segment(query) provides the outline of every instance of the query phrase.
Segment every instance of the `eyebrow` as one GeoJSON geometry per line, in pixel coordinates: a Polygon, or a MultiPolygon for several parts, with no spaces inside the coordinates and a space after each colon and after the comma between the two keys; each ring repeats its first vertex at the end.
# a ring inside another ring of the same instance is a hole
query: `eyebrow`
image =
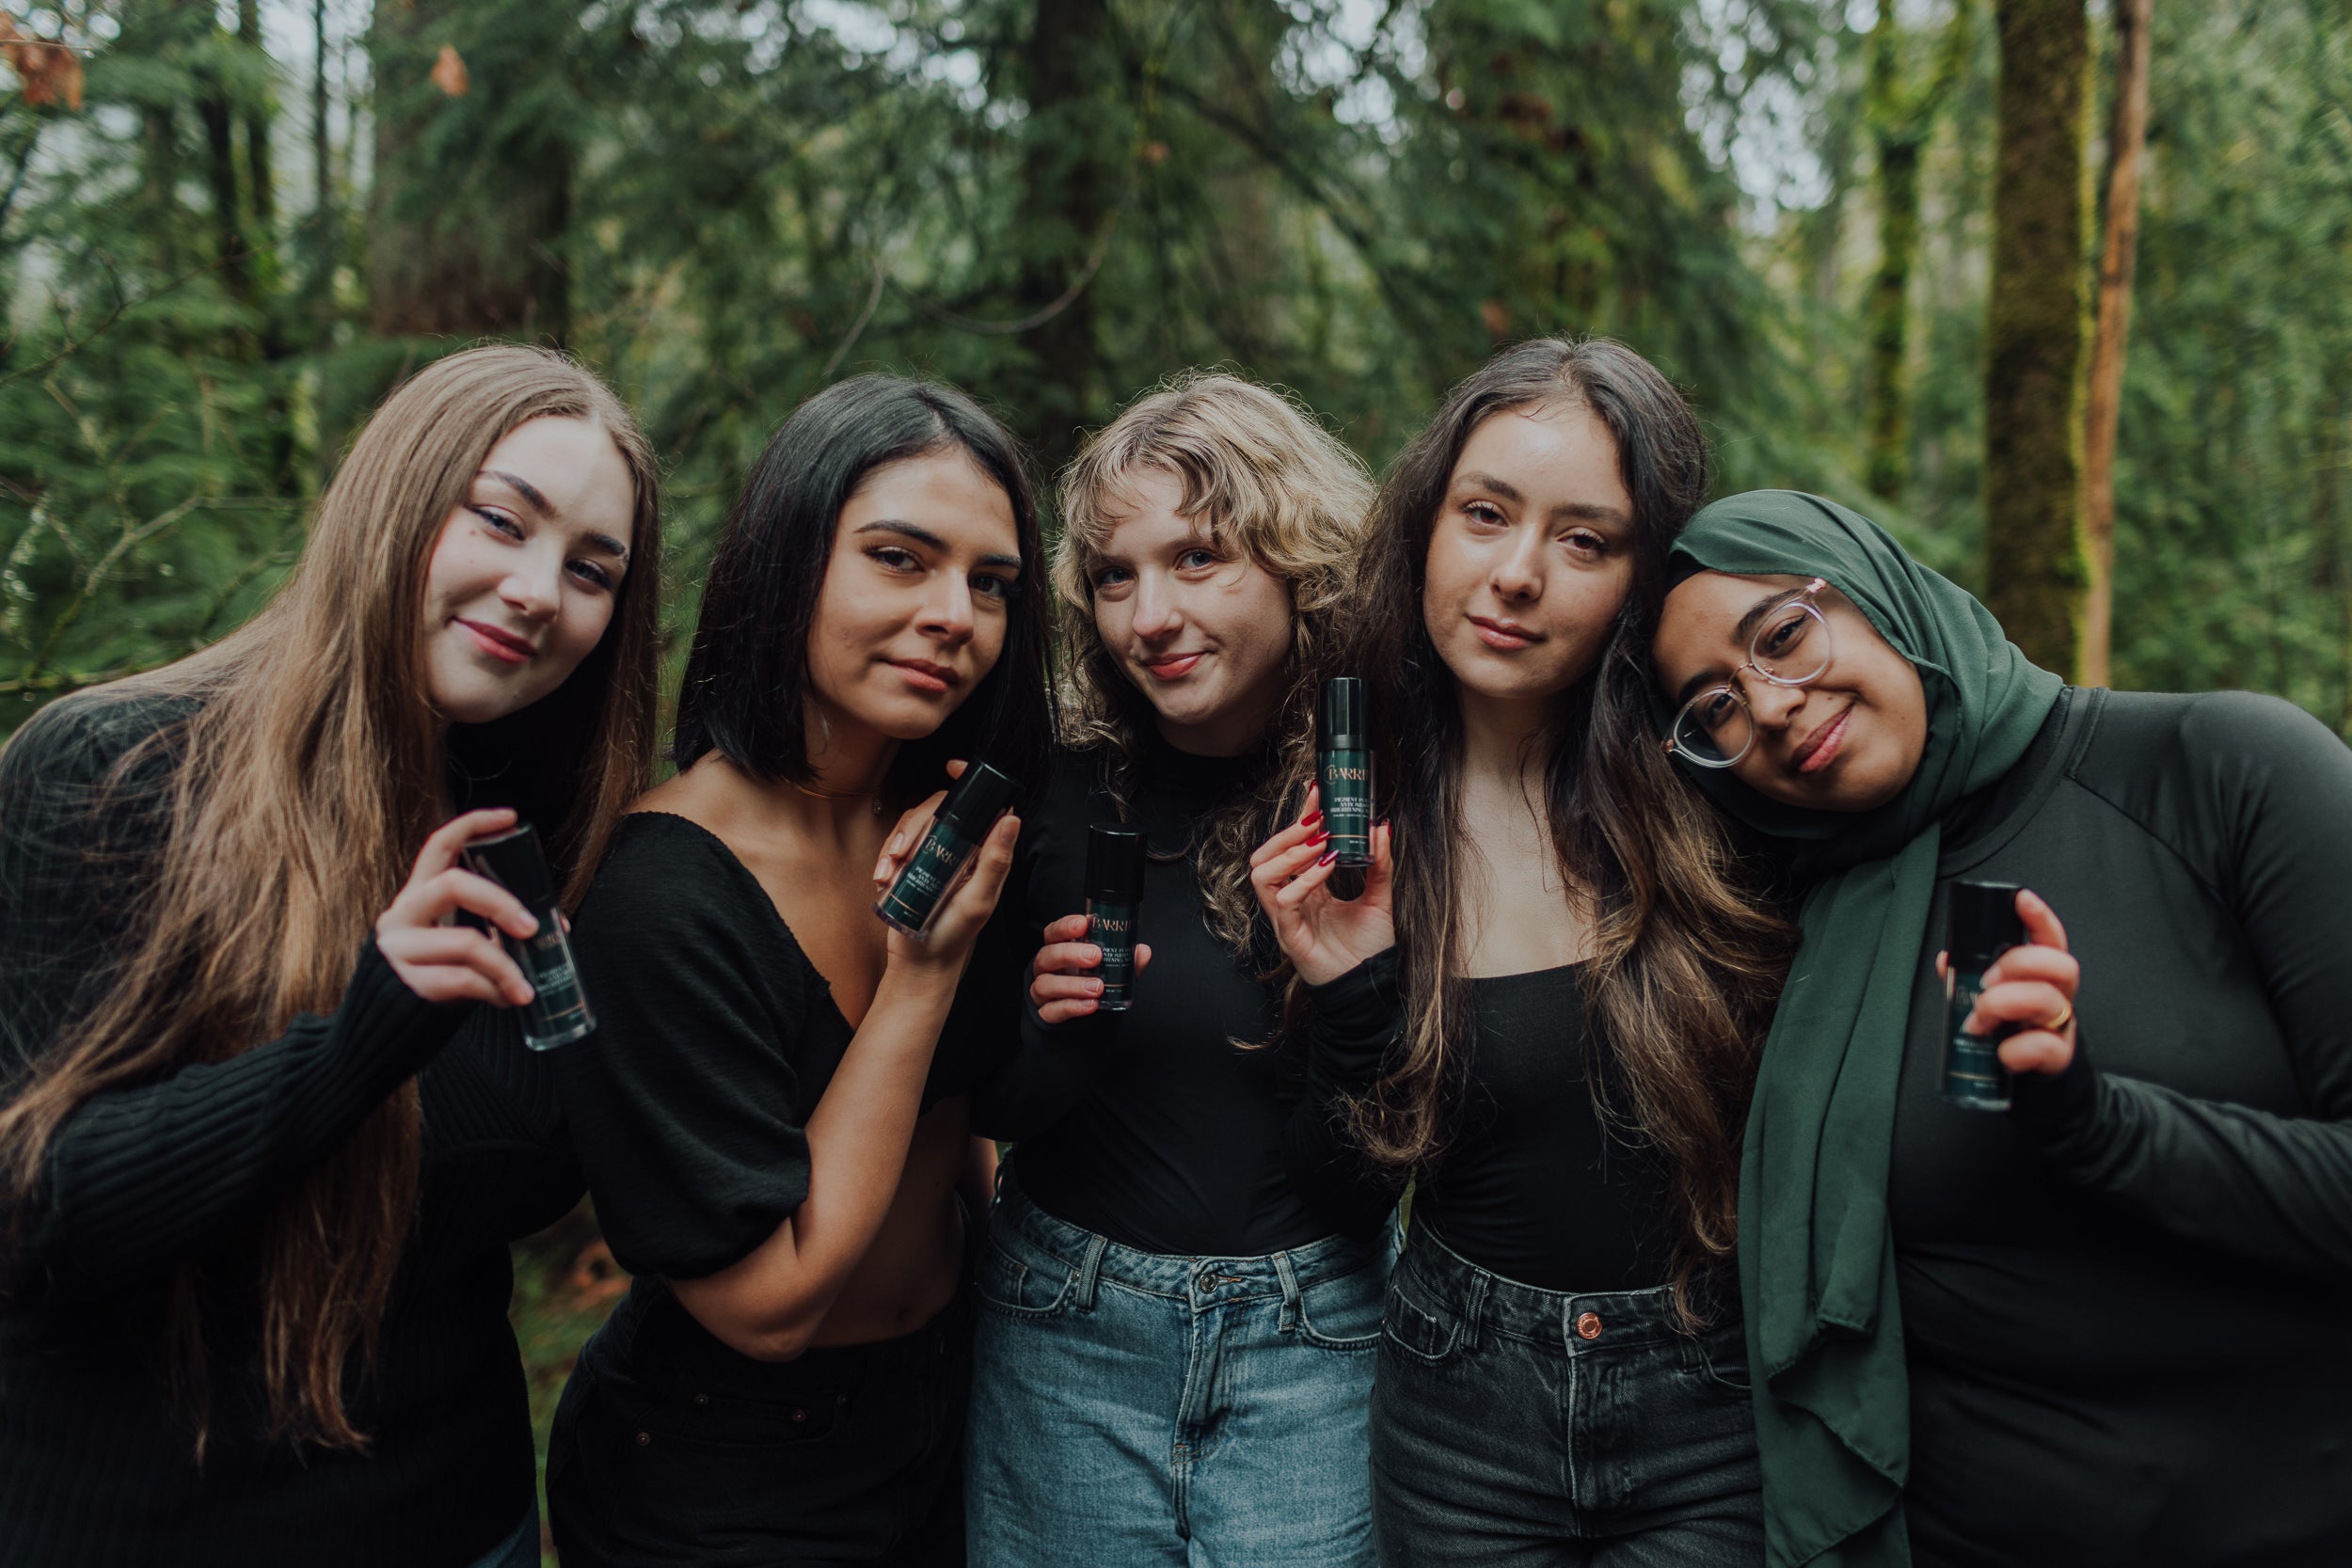
{"type": "MultiPolygon", "coordinates": [[[[505,470],[484,468],[478,476],[496,480],[509,486],[535,510],[549,520],[561,520],[561,511],[538,488],[520,477],[505,470]]],[[[630,559],[630,553],[628,547],[612,537],[600,531],[589,531],[580,535],[584,544],[625,563],[630,559]]]]}
{"type": "MultiPolygon", "coordinates": [[[[1614,507],[1586,502],[1572,502],[1552,508],[1549,515],[1552,519],[1565,518],[1613,523],[1621,527],[1631,527],[1632,519],[1626,512],[1614,507]]],[[[1481,472],[1466,472],[1458,476],[1457,483],[1465,483],[1489,491],[1516,504],[1524,504],[1525,498],[1518,488],[1497,476],[1481,472]]]]}
{"type": "MultiPolygon", "coordinates": [[[[936,550],[946,550],[948,546],[946,541],[935,532],[901,519],[882,518],[860,525],[853,532],[860,535],[878,531],[897,534],[936,550]]],[[[1018,574],[1024,565],[1019,556],[989,552],[978,559],[979,565],[1009,568],[1018,574]]]]}
{"type": "MultiPolygon", "coordinates": [[[[1733,628],[1731,640],[1736,646],[1748,646],[1764,620],[1777,609],[1801,596],[1809,584],[1769,594],[1752,605],[1733,628]]],[[[1684,683],[1675,698],[1678,702],[1686,702],[1709,681],[1723,678],[1713,668],[1700,671],[1684,683]]]]}

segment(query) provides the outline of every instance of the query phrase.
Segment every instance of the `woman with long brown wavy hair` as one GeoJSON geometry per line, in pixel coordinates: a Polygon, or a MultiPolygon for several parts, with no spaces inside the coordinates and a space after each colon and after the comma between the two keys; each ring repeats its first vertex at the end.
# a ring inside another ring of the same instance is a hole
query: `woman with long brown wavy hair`
{"type": "Polygon", "coordinates": [[[511,894],[459,865],[468,840],[527,817],[543,832],[557,879],[576,894],[649,767],[655,720],[659,537],[655,463],[630,414],[590,372],[548,351],[493,346],[444,357],[396,389],[362,431],[317,510],[308,548],[283,590],[242,630],[178,664],[53,704],[0,752],[0,1533],[10,1563],[535,1563],[532,1444],[519,1359],[507,1323],[508,1243],[559,1217],[579,1195],[544,1059],[526,1050],[512,1010],[532,990],[485,924],[521,938],[537,923],[511,894]]]}
{"type": "Polygon", "coordinates": [[[1372,517],[1352,668],[1371,684],[1376,775],[1388,816],[1361,895],[1336,896],[1333,857],[1312,810],[1259,849],[1254,885],[1308,993],[1311,1093],[1327,1111],[1293,1151],[1293,1177],[1332,1209],[1382,1206],[1414,1177],[1409,1243],[1390,1286],[1371,1418],[1375,1533],[1383,1563],[1744,1564],[1762,1560],[1756,1452],[1731,1259],[1741,1126],[1756,1053],[1790,941],[1749,888],[1723,827],[1673,778],[1649,732],[1645,654],[1669,546],[1706,488],[1705,443],[1690,408],[1648,361],[1611,341],[1538,341],[1508,349],[1456,389],[1387,475],[1372,517]]]}

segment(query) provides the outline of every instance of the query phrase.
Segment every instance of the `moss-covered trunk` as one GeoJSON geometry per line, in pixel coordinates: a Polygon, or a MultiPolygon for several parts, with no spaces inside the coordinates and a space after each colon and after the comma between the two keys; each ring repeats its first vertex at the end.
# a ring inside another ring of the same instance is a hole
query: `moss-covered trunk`
{"type": "Polygon", "coordinates": [[[1988,322],[1986,527],[1988,604],[2014,641],[2045,669],[2074,672],[2087,573],[2082,527],[2083,403],[2088,316],[2085,149],[2091,49],[2083,0],[1996,0],[2000,62],[1993,275],[1988,322]]]}
{"type": "Polygon", "coordinates": [[[1114,102],[1104,91],[1117,78],[1104,0],[1041,0],[1022,60],[1027,116],[1024,128],[1021,265],[1015,293],[1025,315],[1045,315],[1023,339],[1034,357],[1029,433],[1044,472],[1051,473],[1074,451],[1078,434],[1097,405],[1099,370],[1089,261],[1110,209],[1114,141],[1126,127],[1108,123],[1114,102]]]}

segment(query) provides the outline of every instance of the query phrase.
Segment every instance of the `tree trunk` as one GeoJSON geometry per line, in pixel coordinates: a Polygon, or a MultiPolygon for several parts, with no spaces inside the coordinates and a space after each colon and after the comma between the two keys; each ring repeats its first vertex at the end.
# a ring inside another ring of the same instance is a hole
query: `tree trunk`
{"type": "Polygon", "coordinates": [[[2107,687],[2111,680],[2113,543],[2115,517],[2114,473],[2120,429],[2120,406],[2132,307],[2141,174],[2149,107],[2148,84],[2153,0],[2115,0],[2117,78],[2109,126],[2106,208],[2098,284],[2096,326],[2089,382],[2085,448],[2085,535],[2089,580],[2078,681],[2086,687],[2107,687]]]}
{"type": "Polygon", "coordinates": [[[2088,116],[2090,40],[2083,0],[1996,0],[2001,55],[1993,270],[1988,323],[1986,531],[1988,606],[2026,656],[2044,668],[2069,673],[2076,668],[2078,620],[2086,575],[2082,533],[2082,408],[2087,329],[2085,133],[2088,116]]]}
{"type": "Polygon", "coordinates": [[[1101,111],[1109,105],[1089,85],[1111,81],[1109,19],[1104,0],[1040,0],[1033,29],[1022,54],[1027,113],[1025,128],[1020,230],[1025,240],[1016,293],[1024,315],[1052,309],[1054,313],[1024,336],[1033,358],[1034,378],[1026,392],[1033,412],[1030,435],[1044,472],[1054,473],[1074,451],[1079,432],[1098,405],[1093,290],[1083,275],[1109,208],[1112,166],[1103,145],[1114,133],[1101,111]]]}
{"type": "Polygon", "coordinates": [[[373,178],[368,240],[371,325],[382,337],[511,335],[562,342],[568,330],[567,277],[560,251],[569,218],[573,151],[554,116],[536,117],[521,131],[494,135],[495,105],[521,96],[529,72],[562,71],[577,15],[565,7],[500,6],[496,54],[468,58],[472,86],[465,97],[447,95],[429,80],[434,58],[444,43],[461,48],[485,36],[482,8],[452,0],[381,0],[374,9],[368,40],[375,94],[373,178]]]}
{"type": "MultiPolygon", "coordinates": [[[[250,207],[258,232],[266,240],[275,238],[276,209],[270,141],[274,114],[270,99],[264,95],[246,107],[245,122],[250,207]]],[[[259,0],[238,0],[240,42],[260,57],[267,59],[258,14],[259,0]]]]}

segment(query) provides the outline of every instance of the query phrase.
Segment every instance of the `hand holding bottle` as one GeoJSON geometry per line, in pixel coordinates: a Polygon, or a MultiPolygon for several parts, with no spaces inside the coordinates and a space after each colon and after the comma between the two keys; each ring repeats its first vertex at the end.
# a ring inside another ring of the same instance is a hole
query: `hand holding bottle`
{"type": "Polygon", "coordinates": [[[468,812],[437,829],[418,855],[410,878],[375,924],[376,945],[402,982],[420,998],[437,1003],[476,1001],[501,1006],[527,1005],[534,992],[493,933],[453,923],[457,911],[470,912],[519,940],[535,933],[539,922],[511,893],[464,867],[461,857],[469,840],[513,827],[517,814],[503,808],[468,812]]]}
{"type": "Polygon", "coordinates": [[[1319,788],[1311,787],[1301,820],[1271,837],[1251,857],[1251,884],[1278,942],[1302,979],[1312,985],[1326,984],[1393,945],[1391,831],[1385,821],[1373,828],[1373,860],[1361,895],[1351,901],[1336,897],[1327,886],[1338,859],[1328,847],[1329,834],[1320,830],[1319,788]]]}
{"type": "MultiPolygon", "coordinates": [[[[1101,967],[1101,946],[1088,941],[1090,917],[1079,912],[1060,918],[1043,928],[1043,943],[1032,962],[1028,993],[1041,1022],[1051,1025],[1096,1013],[1104,983],[1089,973],[1101,967]]],[[[1139,975],[1149,964],[1152,949],[1146,942],[1135,946],[1135,970],[1139,975]]]]}

